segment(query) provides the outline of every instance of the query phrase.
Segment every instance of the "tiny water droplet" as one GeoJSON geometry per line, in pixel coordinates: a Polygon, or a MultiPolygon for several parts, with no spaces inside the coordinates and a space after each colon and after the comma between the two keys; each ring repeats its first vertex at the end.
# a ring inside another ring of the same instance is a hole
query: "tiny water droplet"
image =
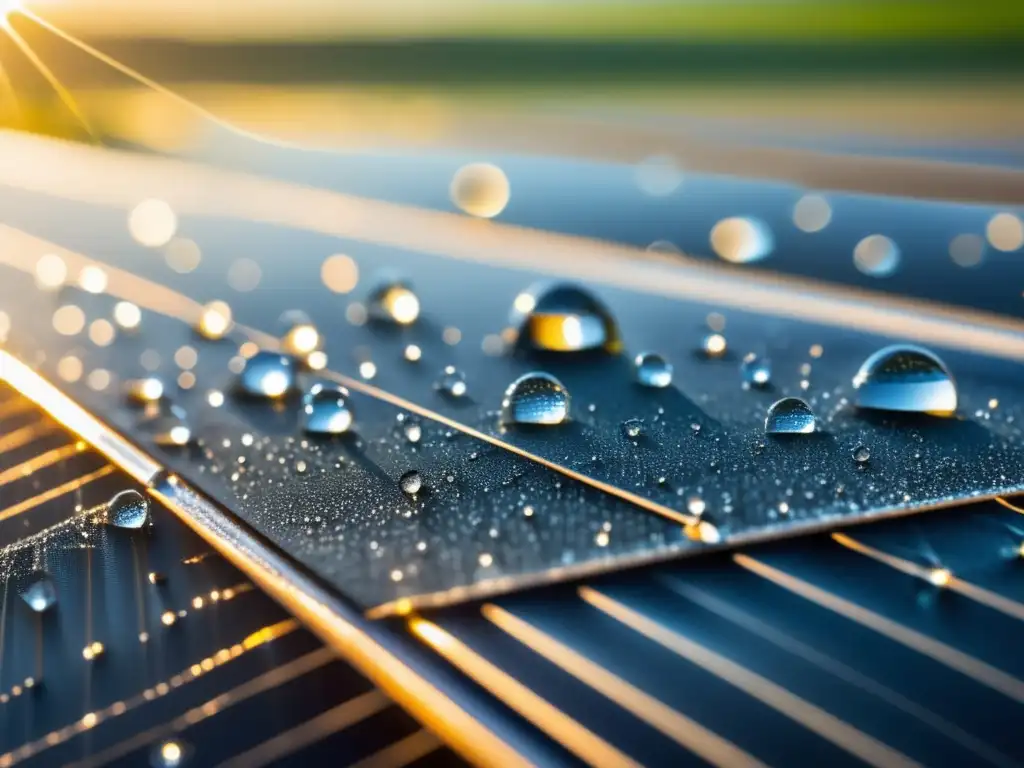
{"type": "Polygon", "coordinates": [[[331,384],[315,383],[303,397],[302,413],[303,417],[303,428],[307,433],[331,435],[343,434],[351,428],[354,419],[352,411],[348,404],[349,392],[342,386],[331,384]]]}
{"type": "Polygon", "coordinates": [[[29,576],[21,588],[20,595],[27,605],[35,612],[42,613],[48,610],[57,603],[57,593],[55,585],[51,576],[43,571],[36,571],[29,576]]]}
{"type": "Polygon", "coordinates": [[[298,359],[304,359],[319,348],[322,341],[320,333],[308,315],[300,310],[288,310],[282,314],[278,321],[278,326],[281,331],[281,346],[284,353],[298,359]]]}
{"type": "Polygon", "coordinates": [[[645,352],[637,355],[634,361],[636,379],[641,384],[648,387],[657,388],[667,387],[672,383],[673,373],[673,366],[659,354],[652,352],[645,352]]]}
{"type": "Polygon", "coordinates": [[[958,398],[956,385],[947,367],[935,354],[922,347],[907,345],[893,345],[879,350],[866,360],[852,381],[856,391],[856,405],[861,408],[949,416],[956,412],[958,398]]]}
{"type": "Polygon", "coordinates": [[[770,384],[771,376],[771,364],[769,360],[760,357],[754,353],[750,353],[744,357],[740,367],[743,384],[749,387],[762,388],[766,387],[770,384]]]}
{"type": "Polygon", "coordinates": [[[767,434],[781,435],[786,434],[807,434],[815,432],[816,426],[814,414],[809,405],[802,399],[793,397],[786,397],[777,401],[769,408],[765,423],[765,430],[767,434]]]}
{"type": "Polygon", "coordinates": [[[859,464],[863,464],[869,461],[871,454],[870,449],[864,445],[859,445],[852,451],[853,460],[859,464]]]}
{"type": "Polygon", "coordinates": [[[622,430],[625,435],[630,438],[637,438],[643,433],[643,423],[642,419],[632,418],[622,422],[622,430]]]}
{"type": "Polygon", "coordinates": [[[727,342],[724,336],[718,333],[707,334],[702,340],[701,345],[701,350],[706,357],[715,358],[723,357],[727,350],[727,342]]]}
{"type": "Polygon", "coordinates": [[[368,302],[370,316],[375,320],[405,325],[410,325],[418,319],[420,312],[420,302],[410,283],[401,277],[391,276],[383,279],[371,293],[368,302]]]}
{"type": "Polygon", "coordinates": [[[422,436],[422,426],[418,423],[413,422],[407,424],[404,430],[406,437],[409,442],[414,444],[419,442],[422,436]]]}
{"type": "Polygon", "coordinates": [[[464,396],[467,390],[466,379],[465,374],[453,366],[449,365],[444,368],[439,377],[435,383],[435,389],[446,395],[457,398],[464,396]]]}
{"type": "Polygon", "coordinates": [[[585,289],[569,283],[546,283],[532,286],[516,297],[509,322],[516,335],[516,343],[519,347],[551,352],[573,352],[602,349],[613,354],[621,350],[621,344],[617,323],[605,305],[585,289]]]}
{"type": "Polygon", "coordinates": [[[140,529],[149,521],[149,504],[148,499],[136,490],[130,489],[115,494],[106,505],[106,518],[108,523],[116,527],[128,529],[140,529]]]}
{"type": "Polygon", "coordinates": [[[245,362],[245,366],[239,377],[239,384],[243,393],[254,397],[275,399],[283,396],[294,388],[296,375],[294,360],[284,355],[267,351],[259,351],[245,362]]]}
{"type": "Polygon", "coordinates": [[[402,491],[408,495],[416,495],[422,489],[423,483],[422,475],[417,470],[411,470],[402,475],[400,479],[400,486],[402,491]]]}
{"type": "Polygon", "coordinates": [[[530,372],[513,381],[505,391],[501,407],[501,423],[506,424],[531,425],[556,425],[565,422],[569,418],[570,396],[565,387],[552,375],[542,372],[530,372]]]}
{"type": "Polygon", "coordinates": [[[182,407],[174,404],[165,403],[156,406],[153,413],[147,413],[140,425],[141,429],[150,435],[155,444],[168,447],[180,447],[189,444],[192,438],[192,431],[189,425],[186,413],[182,407]]]}

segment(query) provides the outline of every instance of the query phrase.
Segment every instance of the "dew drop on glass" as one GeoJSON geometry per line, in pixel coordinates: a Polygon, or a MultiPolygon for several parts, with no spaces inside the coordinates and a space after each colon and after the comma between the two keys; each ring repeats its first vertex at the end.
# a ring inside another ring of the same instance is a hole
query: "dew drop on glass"
{"type": "Polygon", "coordinates": [[[652,352],[645,352],[637,355],[634,361],[635,373],[637,381],[644,386],[655,388],[666,388],[672,383],[673,373],[673,366],[659,354],[652,352]]]}
{"type": "Polygon", "coordinates": [[[575,352],[598,350],[616,353],[622,349],[617,324],[607,307],[588,291],[576,285],[565,283],[545,283],[533,286],[518,295],[514,302],[509,322],[516,335],[516,344],[521,348],[552,352],[575,352]]]}
{"type": "Polygon", "coordinates": [[[421,491],[423,484],[423,479],[421,474],[415,470],[411,470],[402,475],[400,479],[400,486],[402,491],[408,495],[415,495],[421,491]]]}
{"type": "Polygon", "coordinates": [[[420,303],[418,297],[408,282],[401,278],[392,276],[381,280],[377,287],[371,293],[368,300],[370,316],[375,320],[403,325],[410,325],[418,319],[420,312],[420,303]]]}
{"type": "Polygon", "coordinates": [[[153,442],[159,445],[169,447],[179,447],[187,445],[192,440],[192,431],[188,421],[186,413],[182,407],[177,405],[165,403],[155,407],[153,413],[147,413],[140,425],[143,431],[150,435],[153,442]]]}
{"type": "Polygon", "coordinates": [[[282,397],[294,388],[296,375],[294,360],[284,355],[268,351],[260,351],[247,360],[239,378],[239,385],[242,392],[253,397],[274,399],[282,397]]]}
{"type": "Polygon", "coordinates": [[[435,383],[435,388],[441,393],[454,398],[459,398],[465,395],[467,391],[467,387],[465,374],[453,366],[450,365],[445,367],[435,383]]]}
{"type": "Polygon", "coordinates": [[[57,601],[57,593],[55,585],[51,576],[43,571],[36,571],[29,576],[21,587],[20,596],[31,609],[38,613],[43,613],[55,605],[57,601]]]}
{"type": "Polygon", "coordinates": [[[856,405],[861,408],[949,416],[956,411],[958,399],[957,388],[949,370],[939,358],[927,349],[910,345],[894,345],[882,349],[870,356],[863,364],[852,381],[856,392],[856,405]]]}
{"type": "Polygon", "coordinates": [[[113,496],[107,504],[106,513],[106,519],[109,524],[119,528],[134,529],[142,528],[147,522],[149,518],[149,503],[146,497],[136,490],[125,490],[113,496]]]}
{"type": "Polygon", "coordinates": [[[532,372],[519,377],[506,389],[501,406],[501,420],[504,425],[556,425],[565,422],[569,417],[570,396],[565,387],[552,375],[541,372],[532,372]]]}
{"type": "Polygon", "coordinates": [[[777,401],[769,408],[765,422],[765,430],[767,434],[781,435],[790,434],[807,434],[815,432],[816,427],[815,416],[809,405],[803,399],[792,397],[786,397],[777,401]]]}
{"type": "Polygon", "coordinates": [[[743,358],[740,368],[743,385],[747,387],[762,388],[766,387],[770,384],[771,376],[771,365],[769,360],[760,357],[754,353],[750,353],[743,358]]]}
{"type": "Polygon", "coordinates": [[[871,454],[870,449],[864,445],[859,445],[852,451],[852,456],[855,462],[862,465],[866,463],[870,460],[871,454]]]}
{"type": "Polygon", "coordinates": [[[622,430],[625,436],[632,439],[639,437],[643,432],[643,423],[642,419],[632,418],[622,422],[622,430]]]}
{"type": "Polygon", "coordinates": [[[343,434],[351,428],[354,419],[352,410],[348,404],[349,392],[342,386],[318,383],[313,385],[303,397],[302,413],[303,419],[303,429],[308,433],[330,435],[343,434]]]}
{"type": "Polygon", "coordinates": [[[300,310],[290,310],[283,313],[277,322],[281,335],[281,346],[284,353],[299,359],[304,359],[321,346],[321,338],[318,330],[308,315],[300,310]]]}

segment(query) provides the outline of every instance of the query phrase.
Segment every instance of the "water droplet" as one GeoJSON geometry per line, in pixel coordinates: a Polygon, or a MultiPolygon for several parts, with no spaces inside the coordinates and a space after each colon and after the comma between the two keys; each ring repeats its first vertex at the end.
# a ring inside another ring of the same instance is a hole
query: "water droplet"
{"type": "Polygon", "coordinates": [[[303,429],[308,433],[332,435],[343,434],[351,428],[354,419],[352,411],[348,404],[349,393],[347,389],[338,385],[317,383],[303,396],[303,429]]]}
{"type": "Polygon", "coordinates": [[[239,377],[240,389],[247,395],[262,398],[280,398],[295,387],[295,365],[292,359],[284,355],[267,351],[259,351],[245,362],[245,366],[239,377]]]}
{"type": "Polygon", "coordinates": [[[639,437],[643,432],[643,423],[642,419],[632,418],[622,422],[622,429],[624,434],[631,439],[639,437]]]}
{"type": "Polygon", "coordinates": [[[465,165],[454,174],[449,190],[451,199],[455,205],[468,214],[482,218],[493,218],[502,212],[510,200],[510,185],[507,177],[501,168],[493,164],[479,162],[465,165]]]}
{"type": "Polygon", "coordinates": [[[748,263],[758,261],[768,256],[774,247],[773,237],[770,228],[763,222],[754,218],[734,217],[724,219],[715,224],[710,235],[710,243],[716,254],[724,260],[735,263],[748,263]]]}
{"type": "Polygon", "coordinates": [[[420,313],[420,302],[410,284],[402,278],[392,276],[383,279],[377,287],[371,293],[368,300],[370,316],[377,320],[395,323],[401,325],[410,325],[416,321],[420,313]]]}
{"type": "Polygon", "coordinates": [[[854,461],[860,464],[864,464],[869,461],[871,456],[870,449],[862,444],[855,447],[852,454],[854,461]]]}
{"type": "Polygon", "coordinates": [[[858,270],[867,275],[875,277],[885,277],[891,275],[896,269],[900,260],[900,251],[894,242],[888,237],[878,234],[866,236],[858,242],[854,250],[854,263],[858,270]]]}
{"type": "Polygon", "coordinates": [[[27,605],[34,611],[38,613],[45,612],[57,603],[57,593],[55,585],[51,576],[43,571],[36,571],[29,576],[21,588],[20,595],[27,605]]]}
{"type": "Polygon", "coordinates": [[[422,475],[417,470],[411,470],[402,475],[400,479],[400,486],[402,491],[408,495],[415,495],[422,489],[423,483],[422,475]]]}
{"type": "Polygon", "coordinates": [[[954,414],[957,407],[957,389],[951,374],[942,361],[926,348],[909,345],[894,345],[882,349],[870,356],[864,363],[853,380],[853,386],[857,390],[856,403],[858,407],[882,410],[921,413],[946,416],[954,414]]]}
{"type": "Polygon", "coordinates": [[[192,431],[188,423],[187,416],[183,408],[177,405],[165,403],[155,406],[152,413],[147,413],[140,426],[148,433],[157,445],[166,446],[185,446],[192,440],[192,431]]]}
{"type": "Polygon", "coordinates": [[[760,357],[752,352],[744,357],[740,367],[742,377],[744,385],[751,387],[762,388],[766,387],[770,384],[771,374],[771,364],[769,360],[760,357]]]}
{"type": "Polygon", "coordinates": [[[645,352],[637,355],[634,361],[635,370],[637,381],[642,385],[655,388],[662,388],[667,387],[672,383],[673,373],[673,366],[659,354],[652,352],[645,352]]]}
{"type": "Polygon", "coordinates": [[[543,372],[531,372],[518,378],[506,389],[501,407],[501,423],[506,424],[533,425],[557,425],[567,420],[569,416],[570,397],[568,391],[555,377],[543,372]]]}
{"type": "Polygon", "coordinates": [[[130,529],[138,529],[144,526],[149,519],[149,503],[146,497],[136,490],[125,490],[113,496],[107,504],[106,511],[106,518],[108,523],[116,527],[130,529]]]}
{"type": "Polygon", "coordinates": [[[601,349],[613,353],[620,351],[621,343],[616,322],[604,304],[583,288],[567,283],[546,283],[532,286],[516,297],[510,319],[511,327],[515,330],[517,346],[551,352],[574,352],[601,349]]]}
{"type": "Polygon", "coordinates": [[[786,397],[777,401],[769,408],[765,423],[765,433],[778,435],[787,434],[807,434],[815,432],[816,426],[814,413],[806,402],[800,398],[786,397]]]}
{"type": "Polygon", "coordinates": [[[727,342],[724,336],[718,333],[712,333],[704,337],[702,341],[701,348],[702,352],[708,357],[716,358],[721,357],[727,352],[727,342]]]}
{"type": "Polygon", "coordinates": [[[203,307],[195,330],[202,336],[209,340],[218,340],[224,338],[233,326],[232,312],[230,306],[222,301],[213,301],[203,307]]]}
{"type": "Polygon", "coordinates": [[[150,757],[150,764],[155,768],[178,768],[185,763],[191,750],[183,741],[172,739],[158,743],[153,747],[150,757]]]}
{"type": "Polygon", "coordinates": [[[411,443],[416,444],[422,439],[422,428],[420,424],[415,422],[411,422],[406,425],[404,430],[407,440],[411,443]]]}
{"type": "Polygon", "coordinates": [[[322,340],[319,332],[309,316],[301,310],[290,310],[283,313],[278,321],[278,325],[281,330],[281,346],[284,353],[299,359],[304,359],[320,347],[322,340]]]}
{"type": "Polygon", "coordinates": [[[444,368],[439,377],[435,383],[435,389],[446,395],[457,398],[464,396],[467,390],[466,379],[465,374],[453,366],[449,365],[444,368]]]}
{"type": "Polygon", "coordinates": [[[157,402],[163,397],[165,390],[164,384],[160,379],[153,377],[129,380],[124,383],[123,388],[126,399],[134,403],[144,405],[157,402]]]}

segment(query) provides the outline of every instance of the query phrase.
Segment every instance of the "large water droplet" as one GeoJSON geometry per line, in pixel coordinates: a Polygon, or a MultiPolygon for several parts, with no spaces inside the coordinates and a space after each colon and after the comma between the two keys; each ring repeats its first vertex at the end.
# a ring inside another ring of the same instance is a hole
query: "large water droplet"
{"type": "Polygon", "coordinates": [[[735,217],[724,219],[715,224],[709,237],[712,247],[718,256],[727,261],[735,263],[748,263],[763,259],[772,252],[774,242],[770,228],[763,222],[754,218],[735,217]]]}
{"type": "Polygon", "coordinates": [[[295,364],[291,358],[277,353],[266,351],[260,351],[247,360],[239,378],[240,389],[247,395],[262,398],[280,398],[295,387],[295,364]]]}
{"type": "Polygon", "coordinates": [[[806,434],[813,433],[816,428],[815,416],[809,405],[803,399],[792,397],[786,397],[777,401],[769,408],[765,423],[765,433],[778,435],[789,434],[806,434]]]}
{"type": "Polygon", "coordinates": [[[631,439],[637,438],[642,434],[644,425],[642,420],[637,418],[632,418],[622,422],[622,429],[625,436],[631,439]]]}
{"type": "Polygon", "coordinates": [[[348,404],[349,392],[343,387],[335,385],[318,383],[313,385],[303,398],[303,428],[309,433],[334,435],[346,433],[353,423],[353,413],[348,404]]]}
{"type": "Polygon", "coordinates": [[[673,366],[658,353],[650,352],[645,352],[637,355],[634,361],[636,378],[639,383],[645,386],[656,388],[668,387],[672,383],[673,373],[673,366]]]}
{"type": "Polygon", "coordinates": [[[870,460],[871,454],[870,449],[862,444],[855,447],[852,453],[852,456],[855,462],[859,464],[864,464],[870,460]]]}
{"type": "Polygon", "coordinates": [[[300,310],[290,310],[283,313],[277,322],[281,332],[281,343],[282,349],[285,353],[301,360],[305,359],[320,347],[322,339],[316,327],[308,315],[300,310]]]}
{"type": "Polygon", "coordinates": [[[582,288],[572,284],[560,283],[545,283],[533,286],[516,297],[510,319],[511,327],[516,331],[516,343],[521,347],[553,352],[574,352],[601,349],[614,353],[620,351],[621,343],[617,325],[609,310],[594,296],[582,288]]]}
{"type": "Polygon", "coordinates": [[[187,445],[192,440],[192,431],[188,421],[186,413],[181,406],[167,403],[161,403],[148,410],[140,426],[151,438],[157,445],[178,447],[187,445]]]}
{"type": "Polygon", "coordinates": [[[113,496],[107,504],[106,517],[108,523],[116,527],[130,529],[138,529],[144,526],[149,518],[149,503],[147,498],[136,490],[125,490],[113,496]]]}
{"type": "Polygon", "coordinates": [[[568,391],[555,377],[543,372],[532,372],[519,377],[506,389],[501,408],[501,420],[503,424],[536,425],[557,425],[567,420],[569,415],[570,397],[568,391]]]}
{"type": "Polygon", "coordinates": [[[420,301],[408,282],[400,277],[390,276],[381,281],[369,296],[369,310],[371,317],[377,320],[405,325],[410,325],[416,321],[420,313],[420,301]]]}
{"type": "Polygon", "coordinates": [[[435,388],[442,393],[449,396],[457,398],[464,396],[467,391],[467,387],[465,374],[453,366],[449,365],[444,368],[441,374],[435,383],[435,388]]]}
{"type": "Polygon", "coordinates": [[[930,414],[948,416],[956,411],[958,398],[956,386],[951,374],[943,362],[929,350],[911,345],[894,345],[882,349],[870,356],[864,363],[853,380],[857,407],[872,409],[930,414]]]}
{"type": "Polygon", "coordinates": [[[41,613],[46,611],[57,603],[57,593],[55,585],[51,576],[43,571],[36,571],[29,576],[21,587],[20,595],[27,605],[35,612],[41,613]]]}
{"type": "Polygon", "coordinates": [[[740,367],[743,384],[748,387],[764,388],[770,384],[771,374],[771,364],[769,360],[760,357],[752,352],[744,357],[740,367]]]}
{"type": "Polygon", "coordinates": [[[400,486],[402,491],[408,495],[415,495],[422,489],[423,483],[422,475],[417,470],[411,470],[402,475],[400,479],[400,486]]]}

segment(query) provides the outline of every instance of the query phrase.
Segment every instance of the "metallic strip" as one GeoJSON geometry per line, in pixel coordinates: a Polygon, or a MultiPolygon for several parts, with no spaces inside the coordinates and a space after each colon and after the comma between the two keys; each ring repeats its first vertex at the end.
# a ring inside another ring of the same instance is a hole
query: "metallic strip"
{"type": "Polygon", "coordinates": [[[108,464],[95,471],[62,484],[7,508],[0,510],[0,521],[6,520],[35,508],[42,504],[57,498],[65,494],[76,490],[94,481],[113,473],[117,469],[112,465],[108,464]]]}
{"type": "Polygon", "coordinates": [[[397,742],[348,767],[351,768],[401,768],[434,752],[443,745],[435,735],[425,730],[421,730],[397,742]]]}
{"type": "Polygon", "coordinates": [[[764,768],[765,764],[750,755],[733,743],[694,721],[518,617],[496,605],[488,604],[481,607],[484,617],[535,652],[592,688],[666,736],[711,764],[725,768],[764,768]]]}
{"type": "Polygon", "coordinates": [[[967,676],[991,688],[1020,703],[1024,703],[1024,682],[990,665],[941,642],[891,620],[746,555],[738,554],[732,558],[736,563],[747,570],[791,592],[873,630],[884,636],[967,676]]]}
{"type": "Polygon", "coordinates": [[[84,451],[87,446],[82,440],[78,442],[47,451],[31,459],[25,461],[0,473],[0,487],[20,479],[25,478],[38,471],[84,451]]]}
{"type": "Polygon", "coordinates": [[[878,768],[919,768],[919,764],[901,753],[769,680],[697,643],[617,601],[589,587],[580,587],[579,596],[592,606],[658,644],[697,665],[782,714],[845,751],[878,768]]]}
{"type": "Polygon", "coordinates": [[[582,760],[596,768],[641,768],[635,761],[561,711],[510,675],[487,660],[437,625],[420,618],[412,618],[409,622],[409,629],[435,651],[534,725],[549,735],[582,760]]]}
{"type": "MultiPolygon", "coordinates": [[[[53,432],[56,427],[50,422],[41,422],[27,425],[6,434],[0,440],[0,454],[19,448],[46,434],[53,432]]],[[[0,358],[0,376],[2,376],[2,358],[0,358]]],[[[5,354],[0,350],[0,355],[5,354]]]]}
{"type": "Polygon", "coordinates": [[[872,695],[915,718],[993,765],[1003,768],[1019,768],[1020,764],[992,748],[984,741],[975,737],[955,724],[873,679],[765,622],[753,615],[675,577],[660,575],[655,579],[677,595],[755,635],[760,639],[839,679],[872,695]]]}
{"type": "Polygon", "coordinates": [[[393,703],[380,691],[375,689],[340,704],[256,746],[221,763],[219,768],[260,768],[297,752],[333,734],[343,730],[388,708],[393,703]]]}
{"type": "Polygon", "coordinates": [[[946,571],[939,569],[943,580],[937,582],[933,579],[936,569],[927,568],[861,543],[843,534],[837,533],[832,535],[833,540],[843,546],[907,574],[927,580],[939,587],[952,591],[1019,621],[1024,621],[1024,605],[1018,602],[971,583],[965,581],[946,571]]]}

